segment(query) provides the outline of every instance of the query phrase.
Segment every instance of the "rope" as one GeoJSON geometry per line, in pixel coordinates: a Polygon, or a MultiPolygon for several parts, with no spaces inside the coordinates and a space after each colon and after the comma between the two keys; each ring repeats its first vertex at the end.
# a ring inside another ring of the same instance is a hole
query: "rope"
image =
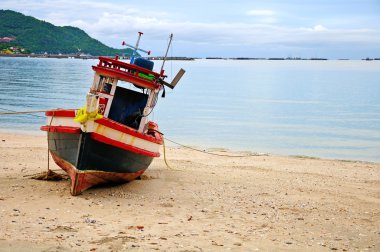
{"type": "Polygon", "coordinates": [[[208,152],[201,150],[188,146],[184,145],[169,139],[165,137],[162,136],[165,135],[161,132],[157,130],[153,130],[155,131],[161,135],[163,140],[163,147],[164,157],[164,161],[168,169],[180,171],[180,169],[174,169],[168,164],[166,154],[166,149],[165,140],[176,144],[182,147],[190,149],[194,151],[201,152],[201,153],[210,155],[228,157],[234,158],[238,157],[240,158],[253,156],[257,156],[268,155],[266,154],[261,154],[255,153],[257,154],[243,155],[234,155],[220,154],[208,152]]]}
{"type": "MultiPolygon", "coordinates": [[[[48,136],[47,138],[47,142],[48,146],[47,153],[47,167],[48,171],[47,172],[46,177],[47,179],[50,169],[50,160],[49,156],[50,158],[49,151],[49,138],[48,136]]],[[[50,129],[54,116],[54,111],[50,121],[49,126],[50,129]]],[[[49,134],[47,135],[49,136],[49,134]]]]}
{"type": "MultiPolygon", "coordinates": [[[[4,111],[13,112],[11,113],[0,112],[0,115],[15,114],[24,114],[26,113],[20,113],[16,111],[11,110],[2,108],[0,108],[0,110],[4,111]]],[[[27,114],[28,115],[41,118],[45,118],[43,116],[32,114],[27,114]]]]}
{"type": "Polygon", "coordinates": [[[7,110],[11,112],[0,112],[0,115],[4,115],[19,114],[26,114],[39,113],[48,111],[50,110],[41,110],[25,111],[17,111],[7,110]]]}
{"type": "MultiPolygon", "coordinates": [[[[47,141],[48,146],[47,151],[47,171],[38,174],[30,175],[32,179],[41,180],[42,180],[56,181],[61,180],[65,178],[60,174],[56,173],[52,170],[50,168],[49,141],[49,136],[48,134],[47,141]]],[[[52,122],[55,115],[54,111],[49,124],[49,127],[51,127],[52,122]]],[[[54,140],[55,142],[55,139],[54,140]]]]}
{"type": "MultiPolygon", "coordinates": [[[[55,111],[63,110],[58,108],[56,109],[40,110],[22,111],[15,111],[7,109],[1,108],[0,109],[1,110],[6,111],[8,112],[0,112],[0,115],[6,115],[23,114],[29,114],[36,117],[42,117],[44,116],[34,115],[32,114],[36,113],[41,113],[54,110],[55,111]]],[[[78,110],[76,109],[69,109],[72,110],[78,110]]]]}
{"type": "MultiPolygon", "coordinates": [[[[30,174],[23,175],[23,177],[28,177],[26,178],[31,177],[39,175],[43,176],[41,175],[45,176],[45,174],[43,171],[42,173],[30,174]]],[[[62,169],[53,169],[55,170],[51,169],[49,170],[52,172],[56,172],[63,171],[62,169]]]]}
{"type": "Polygon", "coordinates": [[[172,167],[168,164],[166,156],[166,147],[165,142],[163,137],[163,147],[164,157],[164,161],[166,165],[169,169],[173,169],[174,168],[170,168],[172,167]]]}
{"type": "Polygon", "coordinates": [[[167,138],[164,138],[168,141],[178,145],[182,147],[190,149],[194,151],[200,152],[205,154],[217,156],[230,157],[237,157],[241,158],[244,157],[257,156],[268,155],[266,154],[258,154],[240,155],[235,155],[221,154],[208,152],[204,150],[201,150],[188,146],[182,144],[174,141],[167,138]]]}

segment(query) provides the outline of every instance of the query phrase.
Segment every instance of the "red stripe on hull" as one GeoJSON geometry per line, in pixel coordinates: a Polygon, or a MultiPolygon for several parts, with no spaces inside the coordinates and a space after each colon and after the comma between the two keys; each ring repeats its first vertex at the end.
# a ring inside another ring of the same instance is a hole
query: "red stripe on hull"
{"type": "Polygon", "coordinates": [[[46,116],[50,116],[67,117],[75,117],[75,110],[49,110],[51,111],[46,111],[45,114],[46,116]]]}
{"type": "Polygon", "coordinates": [[[112,172],[90,171],[80,171],[76,169],[73,165],[51,152],[50,152],[56,164],[60,167],[67,172],[71,179],[71,187],[70,191],[73,196],[77,195],[89,188],[98,185],[108,183],[115,183],[126,182],[131,181],[142,175],[145,171],[145,169],[134,173],[120,173],[112,172]]]}
{"type": "Polygon", "coordinates": [[[104,136],[97,133],[91,133],[91,138],[94,140],[110,145],[129,151],[133,152],[137,154],[153,157],[158,157],[161,155],[157,152],[153,152],[149,151],[130,145],[120,142],[104,136]]]}
{"type": "MultiPolygon", "coordinates": [[[[162,137],[159,133],[154,133],[154,136],[140,133],[133,129],[128,127],[127,126],[114,121],[107,118],[102,118],[95,121],[95,122],[99,124],[110,128],[139,138],[145,140],[162,145],[163,143],[162,137]]],[[[46,117],[47,116],[62,117],[70,117],[74,118],[75,116],[75,110],[53,110],[45,112],[46,117]]],[[[150,126],[154,130],[158,130],[158,125],[153,122],[149,122],[150,126]]],[[[49,127],[47,126],[43,126],[42,125],[41,130],[46,131],[48,131],[46,127],[49,127]]],[[[69,126],[49,126],[53,128],[54,129],[54,127],[68,127],[69,129],[69,126]]],[[[49,130],[50,131],[56,131],[54,130],[49,130]]],[[[66,132],[64,131],[58,131],[61,132],[66,132]]]]}
{"type": "MultiPolygon", "coordinates": [[[[124,125],[114,121],[107,118],[102,118],[95,121],[97,123],[110,128],[139,138],[152,142],[162,145],[162,138],[160,134],[156,134],[156,137],[151,136],[140,133],[124,125]]],[[[152,127],[156,130],[158,129],[157,125],[155,123],[151,123],[152,127]]]]}
{"type": "Polygon", "coordinates": [[[61,126],[41,126],[40,128],[42,131],[55,132],[67,133],[76,134],[80,134],[82,132],[80,127],[61,126]]]}

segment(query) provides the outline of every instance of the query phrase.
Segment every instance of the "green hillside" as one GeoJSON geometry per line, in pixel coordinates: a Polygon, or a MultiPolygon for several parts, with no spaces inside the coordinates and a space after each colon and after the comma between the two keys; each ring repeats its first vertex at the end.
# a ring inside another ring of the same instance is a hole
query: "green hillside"
{"type": "Polygon", "coordinates": [[[17,12],[9,10],[0,10],[0,38],[5,37],[15,37],[16,41],[12,41],[12,45],[17,45],[35,53],[44,53],[59,54],[57,53],[67,54],[78,53],[78,49],[80,49],[82,53],[90,54],[95,56],[100,55],[105,55],[109,56],[120,55],[123,53],[130,55],[132,51],[131,49],[124,49],[120,50],[109,47],[94,39],[89,36],[82,30],[78,28],[69,26],[59,27],[44,21],[42,21],[30,16],[26,16],[17,12]]]}

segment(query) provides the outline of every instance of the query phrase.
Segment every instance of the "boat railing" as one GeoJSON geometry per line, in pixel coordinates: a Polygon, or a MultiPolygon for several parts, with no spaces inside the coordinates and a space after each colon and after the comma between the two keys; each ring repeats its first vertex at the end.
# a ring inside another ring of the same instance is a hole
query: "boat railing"
{"type": "Polygon", "coordinates": [[[95,71],[100,72],[107,75],[117,77],[121,80],[130,82],[136,85],[146,88],[151,88],[149,89],[157,88],[159,84],[156,83],[156,80],[164,75],[149,70],[139,66],[114,59],[105,57],[99,57],[99,63],[93,67],[95,71]]]}

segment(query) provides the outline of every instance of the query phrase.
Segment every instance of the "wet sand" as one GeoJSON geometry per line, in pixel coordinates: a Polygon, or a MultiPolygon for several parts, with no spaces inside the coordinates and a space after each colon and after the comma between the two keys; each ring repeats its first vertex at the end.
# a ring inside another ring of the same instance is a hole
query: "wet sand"
{"type": "MultiPolygon", "coordinates": [[[[30,179],[29,175],[47,171],[47,145],[45,137],[16,134],[0,133],[0,251],[118,251],[122,250],[143,251],[153,250],[174,251],[324,251],[380,251],[380,164],[348,161],[326,160],[303,157],[257,156],[220,150],[215,153],[246,156],[238,158],[212,156],[186,149],[172,147],[167,149],[168,162],[173,169],[166,167],[163,156],[155,160],[145,174],[143,179],[120,185],[99,187],[88,190],[76,197],[71,196],[69,190],[70,180],[42,181],[30,179]]],[[[50,158],[50,168],[64,175],[55,164],[50,158]]]]}

